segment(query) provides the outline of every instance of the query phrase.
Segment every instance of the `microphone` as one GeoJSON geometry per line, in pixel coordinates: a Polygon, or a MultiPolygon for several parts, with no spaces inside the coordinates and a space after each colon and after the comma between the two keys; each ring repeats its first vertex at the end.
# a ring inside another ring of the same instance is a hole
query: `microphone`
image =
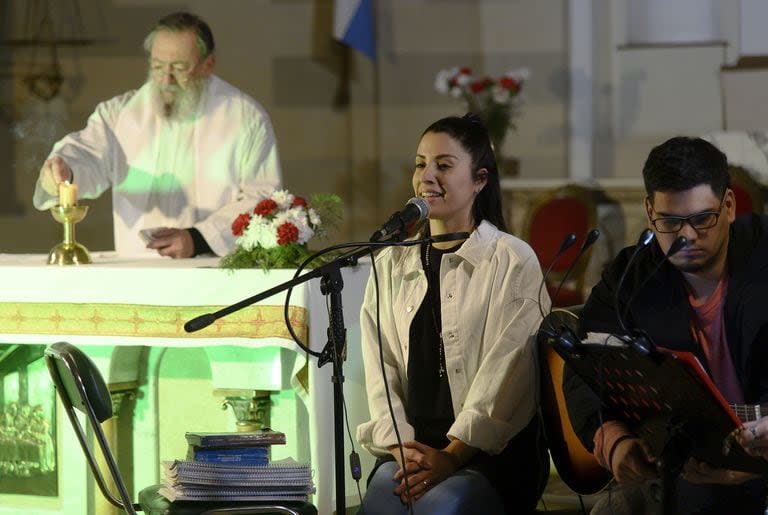
{"type": "MultiPolygon", "coordinates": [[[[578,253],[565,273],[553,295],[550,308],[550,314],[551,314],[560,292],[568,277],[587,250],[593,245],[600,235],[600,231],[596,228],[588,232],[580,248],[578,253]]],[[[576,346],[580,340],[573,330],[569,327],[564,325],[558,330],[555,328],[551,318],[547,323],[550,334],[561,346],[571,351],[575,350],[576,346]]]]}
{"type": "Polygon", "coordinates": [[[639,253],[641,251],[648,246],[655,236],[651,229],[645,229],[640,236],[633,252],[616,286],[614,294],[614,305],[615,311],[619,325],[624,334],[628,336],[629,332],[622,317],[619,305],[619,294],[622,286],[635,259],[639,253]]]}
{"type": "Polygon", "coordinates": [[[546,269],[545,273],[543,275],[537,298],[539,309],[542,319],[546,318],[541,303],[542,291],[552,269],[554,265],[564,252],[570,248],[576,242],[576,237],[575,233],[568,233],[562,242],[559,249],[554,256],[546,269]]]}
{"type": "Polygon", "coordinates": [[[683,236],[678,236],[673,242],[664,257],[645,278],[642,282],[633,292],[630,296],[625,306],[623,313],[623,319],[626,320],[632,301],[633,301],[638,293],[659,270],[663,264],[671,258],[675,254],[684,248],[688,244],[688,240],[683,236]]]}
{"type": "Polygon", "coordinates": [[[217,318],[213,314],[209,313],[207,314],[201,315],[191,320],[187,321],[184,325],[185,331],[189,333],[197,331],[202,329],[212,324],[217,318]]]}
{"type": "Polygon", "coordinates": [[[370,242],[377,242],[383,239],[403,232],[408,224],[420,221],[428,217],[430,208],[427,201],[422,198],[416,197],[412,197],[407,203],[405,208],[392,214],[388,220],[376,231],[372,235],[369,239],[370,242]]]}
{"type": "Polygon", "coordinates": [[[568,278],[570,273],[572,272],[584,253],[596,242],[600,235],[600,231],[598,229],[594,229],[589,231],[586,236],[578,253],[567,270],[556,289],[552,299],[551,306],[555,305],[560,292],[568,278]]]}

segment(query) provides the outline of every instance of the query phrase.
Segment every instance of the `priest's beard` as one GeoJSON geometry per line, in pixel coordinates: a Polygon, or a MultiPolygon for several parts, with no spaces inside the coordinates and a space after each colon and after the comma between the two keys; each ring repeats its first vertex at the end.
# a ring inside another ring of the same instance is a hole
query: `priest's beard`
{"type": "Polygon", "coordinates": [[[207,82],[205,77],[190,77],[187,82],[187,86],[183,88],[177,84],[163,85],[159,85],[150,79],[148,79],[150,87],[153,106],[156,111],[160,116],[169,120],[181,121],[186,120],[192,120],[196,118],[198,107],[205,91],[207,82]],[[173,94],[170,100],[166,98],[164,94],[168,92],[173,94]]]}

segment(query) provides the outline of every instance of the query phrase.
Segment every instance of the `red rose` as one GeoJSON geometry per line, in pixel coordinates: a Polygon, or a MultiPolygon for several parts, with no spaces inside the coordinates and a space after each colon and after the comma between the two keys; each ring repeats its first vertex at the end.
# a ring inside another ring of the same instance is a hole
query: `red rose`
{"type": "Polygon", "coordinates": [[[499,81],[501,87],[508,90],[513,93],[519,92],[520,88],[520,84],[514,79],[510,77],[504,76],[499,81]]]}
{"type": "Polygon", "coordinates": [[[307,206],[307,202],[304,198],[296,195],[291,205],[291,207],[305,207],[307,206]]]}
{"type": "Polygon", "coordinates": [[[258,215],[263,216],[267,216],[273,213],[277,208],[277,204],[274,200],[270,199],[264,199],[257,204],[253,212],[258,215]]]}
{"type": "Polygon", "coordinates": [[[289,222],[286,222],[277,227],[277,233],[278,236],[277,241],[278,245],[284,245],[298,241],[299,232],[297,227],[293,224],[289,222]]]}
{"type": "Polygon", "coordinates": [[[461,67],[458,72],[459,75],[471,75],[472,72],[471,68],[467,67],[461,67]]]}
{"type": "Polygon", "coordinates": [[[248,225],[251,217],[249,213],[242,213],[234,220],[231,226],[231,231],[234,236],[241,236],[248,225]]]}

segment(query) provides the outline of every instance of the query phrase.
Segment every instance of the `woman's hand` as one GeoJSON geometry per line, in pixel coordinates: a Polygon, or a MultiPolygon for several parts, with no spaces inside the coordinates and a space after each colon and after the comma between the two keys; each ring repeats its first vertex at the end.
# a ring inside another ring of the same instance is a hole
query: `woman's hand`
{"type": "Polygon", "coordinates": [[[395,489],[395,494],[400,496],[404,504],[408,502],[408,494],[415,501],[422,497],[430,488],[454,474],[465,462],[454,451],[455,446],[453,443],[444,449],[436,449],[416,441],[408,441],[403,444],[406,461],[408,488],[406,490],[405,475],[402,468],[395,474],[394,479],[401,482],[395,489]]]}

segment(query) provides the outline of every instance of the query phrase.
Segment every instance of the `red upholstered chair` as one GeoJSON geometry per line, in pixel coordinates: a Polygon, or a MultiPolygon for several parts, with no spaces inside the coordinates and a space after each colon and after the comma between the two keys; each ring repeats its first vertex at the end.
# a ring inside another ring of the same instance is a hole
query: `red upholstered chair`
{"type": "Polygon", "coordinates": [[[734,192],[736,203],[736,215],[752,212],[760,214],[764,214],[764,206],[765,200],[763,194],[762,187],[744,168],[737,166],[731,165],[728,167],[731,179],[731,188],[734,192]]]}
{"type": "MultiPolygon", "coordinates": [[[[592,189],[576,185],[567,185],[543,193],[533,200],[528,210],[523,230],[523,239],[529,243],[536,253],[543,270],[548,266],[559,249],[564,238],[569,233],[574,233],[578,236],[576,243],[562,255],[554,265],[547,281],[547,288],[552,298],[564,275],[575,259],[586,233],[597,226],[597,208],[592,189]]],[[[589,250],[570,272],[568,279],[553,302],[555,306],[569,306],[582,304],[584,300],[583,292],[584,276],[589,259],[589,250]]]]}

